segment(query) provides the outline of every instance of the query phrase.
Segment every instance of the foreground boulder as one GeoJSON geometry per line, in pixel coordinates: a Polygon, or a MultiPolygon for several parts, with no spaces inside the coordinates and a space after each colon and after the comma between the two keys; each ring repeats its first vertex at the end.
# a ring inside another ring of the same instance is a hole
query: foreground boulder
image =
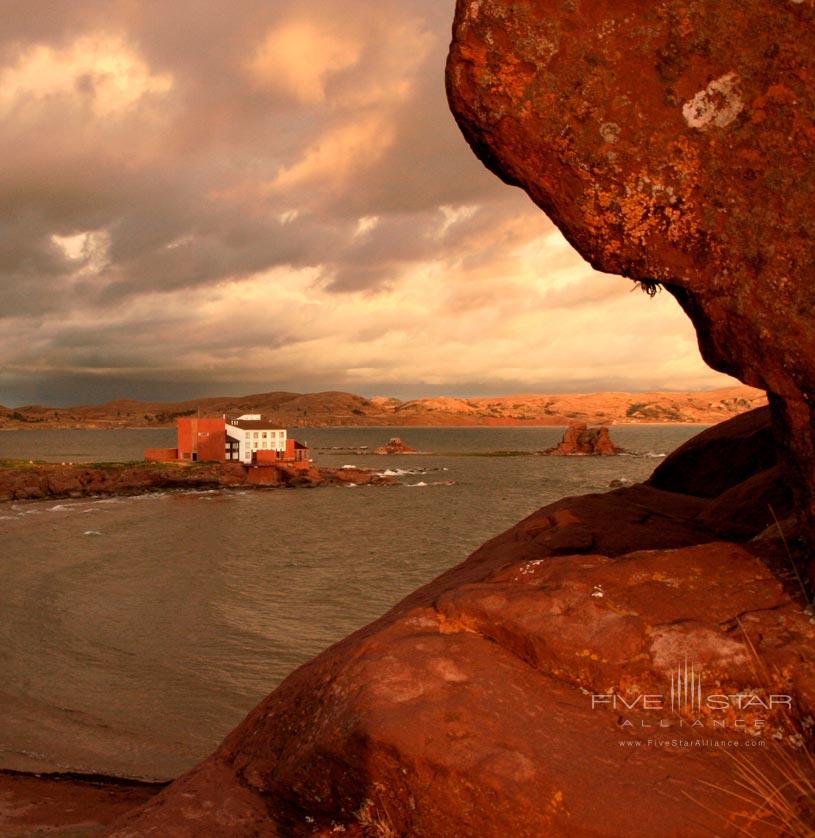
{"type": "Polygon", "coordinates": [[[648,481],[650,485],[684,494],[708,498],[716,497],[756,475],[777,465],[778,460],[769,408],[758,408],[742,414],[724,423],[711,427],[687,441],[659,466],[648,481]]]}
{"type": "Polygon", "coordinates": [[[543,454],[553,456],[584,456],[588,455],[611,456],[622,453],[622,449],[612,441],[607,427],[590,428],[584,423],[574,423],[568,427],[564,434],[562,441],[555,447],[547,449],[543,454]]]}
{"type": "Polygon", "coordinates": [[[810,0],[712,0],[660,0],[650,3],[617,0],[458,0],[447,77],[450,104],[464,133],[479,158],[505,181],[524,188],[593,267],[635,279],[651,292],[665,286],[693,320],[705,360],[713,367],[769,392],[783,466],[815,545],[815,339],[815,215],[812,211],[812,184],[815,178],[815,6],[810,0]]]}
{"type": "MultiPolygon", "coordinates": [[[[715,499],[670,491],[665,486],[639,485],[603,494],[566,499],[540,510],[407,599],[377,621],[339,643],[290,676],[230,734],[215,754],[144,806],[121,820],[109,834],[120,836],[277,835],[432,836],[436,838],[603,835],[614,836],[736,835],[753,816],[750,835],[779,835],[779,823],[761,810],[762,792],[736,787],[737,756],[714,744],[728,741],[798,742],[799,723],[815,711],[815,628],[795,585],[781,541],[774,533],[743,543],[719,541],[705,523],[715,499]],[[643,709],[641,696],[669,695],[672,676],[686,660],[701,674],[706,691],[743,697],[725,709],[643,709]],[[790,695],[791,708],[763,708],[771,695],[790,695]],[[736,790],[744,799],[731,798],[720,788],[736,790]],[[614,703],[619,694],[635,709],[614,703]]],[[[752,540],[761,532],[749,502],[728,504],[729,524],[752,540]]],[[[751,748],[742,757],[764,776],[780,783],[771,749],[751,748]]],[[[680,453],[686,472],[711,453],[703,445],[680,453]]],[[[727,423],[707,442],[713,451],[727,433],[727,423]]]]}

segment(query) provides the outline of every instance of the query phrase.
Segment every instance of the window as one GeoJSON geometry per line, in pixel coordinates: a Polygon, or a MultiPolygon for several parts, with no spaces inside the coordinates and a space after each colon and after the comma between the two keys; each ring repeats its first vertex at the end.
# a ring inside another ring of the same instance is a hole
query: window
{"type": "Polygon", "coordinates": [[[265,440],[266,439],[268,435],[266,431],[265,430],[262,434],[262,436],[265,440]]]}

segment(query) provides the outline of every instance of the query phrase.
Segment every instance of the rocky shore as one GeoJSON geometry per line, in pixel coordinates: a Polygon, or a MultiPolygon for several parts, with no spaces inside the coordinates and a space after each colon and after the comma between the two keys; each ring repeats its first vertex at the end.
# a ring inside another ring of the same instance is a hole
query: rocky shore
{"type": "Polygon", "coordinates": [[[140,494],[153,491],[173,489],[210,489],[312,487],[335,485],[392,485],[396,480],[369,469],[312,467],[308,469],[298,469],[285,466],[253,467],[235,463],[140,463],[70,464],[26,463],[15,461],[5,461],[0,464],[0,501],[140,494]]]}
{"type": "Polygon", "coordinates": [[[59,773],[34,774],[0,770],[0,835],[4,838],[17,838],[36,835],[87,836],[100,833],[114,820],[157,794],[166,784],[106,777],[59,773]]]}

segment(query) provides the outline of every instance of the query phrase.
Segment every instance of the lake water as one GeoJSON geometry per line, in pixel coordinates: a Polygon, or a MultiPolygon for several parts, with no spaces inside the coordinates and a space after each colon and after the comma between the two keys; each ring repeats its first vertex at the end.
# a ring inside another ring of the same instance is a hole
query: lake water
{"type": "MultiPolygon", "coordinates": [[[[557,428],[311,429],[294,432],[316,450],[372,448],[397,434],[412,446],[437,455],[386,457],[318,453],[320,465],[351,464],[398,472],[399,486],[215,492],[171,492],[127,498],[0,503],[0,767],[39,770],[78,770],[151,778],[175,777],[211,751],[232,727],[293,669],[332,643],[378,616],[405,595],[463,559],[477,547],[543,505],[567,495],[607,490],[612,479],[643,480],[666,454],[700,430],[692,427],[630,426],[612,429],[612,437],[634,455],[613,458],[473,457],[491,451],[536,451],[557,443],[563,431],[557,428]]],[[[0,432],[0,457],[78,462],[140,459],[144,447],[173,445],[173,430],[34,431],[0,432]]]]}

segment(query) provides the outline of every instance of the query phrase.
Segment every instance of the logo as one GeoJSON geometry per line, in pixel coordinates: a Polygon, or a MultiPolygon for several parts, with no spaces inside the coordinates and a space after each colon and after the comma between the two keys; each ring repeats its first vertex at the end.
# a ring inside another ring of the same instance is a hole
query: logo
{"type": "Polygon", "coordinates": [[[685,657],[684,667],[680,666],[671,675],[670,702],[672,712],[683,710],[690,712],[702,712],[702,680],[701,673],[697,676],[694,665],[690,666],[690,676],[688,670],[688,661],[685,657]]]}
{"type": "Polygon", "coordinates": [[[665,692],[646,693],[633,691],[591,694],[591,709],[606,709],[621,713],[618,723],[621,728],[709,728],[751,730],[756,731],[765,727],[771,714],[778,711],[792,709],[792,696],[761,691],[726,693],[717,683],[712,691],[706,688],[703,669],[686,659],[671,671],[665,692]]]}

